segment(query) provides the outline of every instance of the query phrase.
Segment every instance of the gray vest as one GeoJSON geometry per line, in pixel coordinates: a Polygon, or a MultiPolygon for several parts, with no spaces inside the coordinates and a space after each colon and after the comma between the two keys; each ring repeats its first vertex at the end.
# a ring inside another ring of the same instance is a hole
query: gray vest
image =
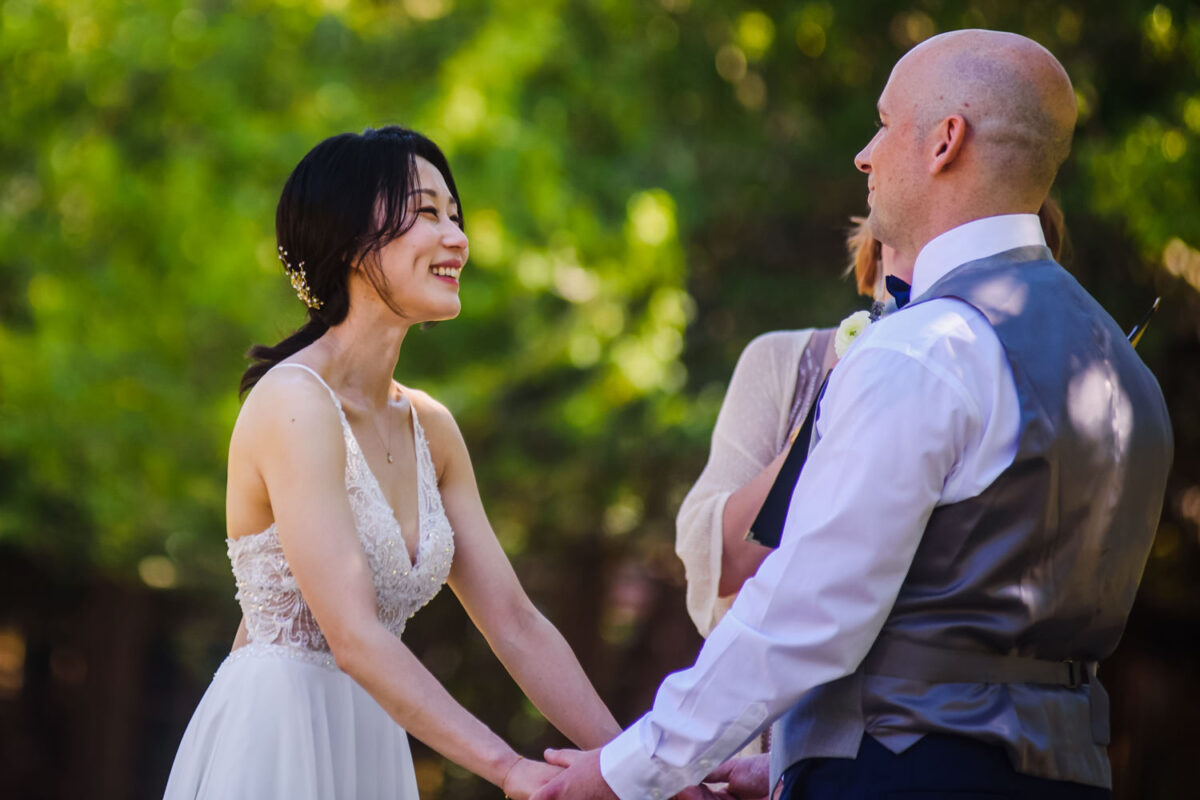
{"type": "Polygon", "coordinates": [[[988,320],[1004,348],[1013,373],[1021,413],[1015,461],[980,496],[934,509],[911,567],[874,649],[854,674],[812,690],[773,725],[771,752],[772,781],[797,760],[818,757],[855,757],[864,732],[898,753],[932,731],[960,735],[1005,747],[1017,772],[1105,787],[1112,781],[1105,746],[1108,742],[1108,700],[1093,665],[1111,654],[1121,637],[1158,523],[1172,451],[1171,427],[1159,386],[1112,319],[1042,247],[1023,247],[955,268],[913,302],[951,296],[970,304],[988,320]],[[1037,665],[1087,662],[1081,685],[1053,680],[1029,682],[989,671],[988,658],[1037,665]],[[921,650],[947,656],[972,678],[921,665],[921,650]],[[886,650],[890,641],[910,648],[898,659],[886,650]]]}

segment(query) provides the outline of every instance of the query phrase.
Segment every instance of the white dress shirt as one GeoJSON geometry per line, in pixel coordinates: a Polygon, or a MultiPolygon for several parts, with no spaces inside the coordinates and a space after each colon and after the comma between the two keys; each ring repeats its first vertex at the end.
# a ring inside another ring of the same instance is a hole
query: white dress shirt
{"type": "MultiPolygon", "coordinates": [[[[832,372],[816,424],[817,440],[795,487],[780,547],[767,557],[703,645],[694,666],[666,677],[650,711],[601,750],[601,772],[620,799],[666,798],[694,784],[812,688],[853,673],[872,646],[898,594],[933,508],[977,496],[1013,462],[1019,429],[1019,406],[1012,374],[1003,348],[984,316],[962,301],[941,297],[892,314],[866,329],[832,372]]],[[[914,299],[956,266],[1018,247],[1045,244],[1037,215],[1021,214],[973,220],[930,241],[915,260],[911,294],[914,299]]]]}

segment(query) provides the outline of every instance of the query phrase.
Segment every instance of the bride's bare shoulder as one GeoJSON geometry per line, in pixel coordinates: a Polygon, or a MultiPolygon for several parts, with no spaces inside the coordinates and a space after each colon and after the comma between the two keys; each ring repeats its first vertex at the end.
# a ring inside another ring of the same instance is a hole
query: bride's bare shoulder
{"type": "Polygon", "coordinates": [[[402,392],[412,404],[425,434],[439,477],[447,463],[460,455],[465,455],[465,443],[452,412],[442,403],[425,391],[402,385],[402,392]]]}
{"type": "Polygon", "coordinates": [[[257,447],[283,436],[290,438],[298,436],[311,441],[336,435],[340,437],[340,418],[332,394],[314,375],[303,369],[276,369],[268,371],[249,392],[237,417],[231,441],[231,452],[241,445],[257,447]]]}
{"type": "Polygon", "coordinates": [[[427,428],[432,424],[436,426],[454,422],[453,416],[447,407],[427,392],[414,387],[400,384],[401,392],[414,406],[423,426],[427,428]]]}
{"type": "Polygon", "coordinates": [[[310,488],[338,484],[337,476],[345,469],[345,448],[339,415],[329,391],[313,375],[298,369],[274,369],[263,376],[247,395],[235,423],[229,446],[226,512],[228,537],[233,538],[263,530],[275,520],[268,485],[284,493],[273,499],[288,502],[288,486],[303,484],[310,488]]]}

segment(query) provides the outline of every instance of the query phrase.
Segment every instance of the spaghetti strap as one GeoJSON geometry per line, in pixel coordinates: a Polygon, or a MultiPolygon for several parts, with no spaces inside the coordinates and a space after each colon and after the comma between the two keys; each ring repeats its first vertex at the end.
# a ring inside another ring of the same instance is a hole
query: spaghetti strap
{"type": "Polygon", "coordinates": [[[277,364],[271,369],[276,369],[286,367],[292,367],[301,369],[311,374],[329,393],[340,414],[344,417],[344,410],[340,401],[336,394],[332,389],[315,370],[303,364],[291,362],[277,364]]]}

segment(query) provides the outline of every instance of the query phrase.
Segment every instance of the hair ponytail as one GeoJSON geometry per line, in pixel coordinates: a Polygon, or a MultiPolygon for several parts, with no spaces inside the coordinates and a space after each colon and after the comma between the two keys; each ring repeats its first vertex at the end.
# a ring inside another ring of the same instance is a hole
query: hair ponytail
{"type": "Polygon", "coordinates": [[[313,343],[327,331],[329,326],[319,319],[313,317],[297,330],[274,346],[258,344],[252,346],[246,355],[254,362],[246,369],[241,378],[239,388],[239,397],[249,391],[267,371],[284,359],[313,343]]]}

